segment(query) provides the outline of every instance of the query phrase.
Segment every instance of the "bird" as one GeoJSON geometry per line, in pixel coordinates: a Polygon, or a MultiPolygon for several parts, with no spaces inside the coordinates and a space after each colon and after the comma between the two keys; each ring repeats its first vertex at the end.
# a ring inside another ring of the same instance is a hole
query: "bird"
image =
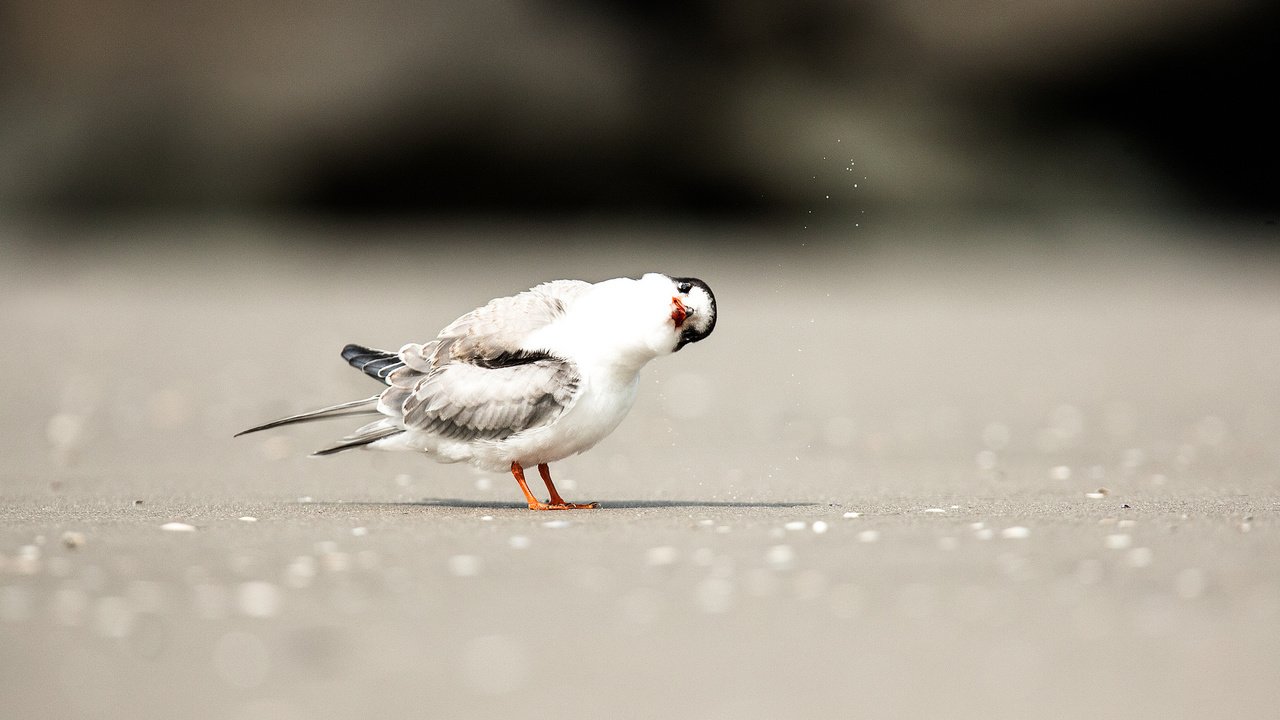
{"type": "Polygon", "coordinates": [[[711,335],[717,323],[717,305],[712,289],[703,280],[651,272],[637,278],[621,277],[594,283],[577,280],[549,280],[512,296],[497,298],[457,318],[428,342],[404,344],[396,353],[348,343],[340,353],[344,360],[385,387],[376,395],[278,419],[237,433],[236,437],[286,425],[353,416],[379,416],[313,456],[324,456],[356,449],[416,451],[442,463],[467,462],[486,471],[511,472],[531,510],[570,510],[598,508],[598,503],[569,503],[562,498],[552,480],[549,464],[590,449],[615,430],[635,403],[641,369],[657,357],[672,354],[711,335]],[[545,503],[529,490],[523,470],[536,465],[550,496],[545,503]]]}

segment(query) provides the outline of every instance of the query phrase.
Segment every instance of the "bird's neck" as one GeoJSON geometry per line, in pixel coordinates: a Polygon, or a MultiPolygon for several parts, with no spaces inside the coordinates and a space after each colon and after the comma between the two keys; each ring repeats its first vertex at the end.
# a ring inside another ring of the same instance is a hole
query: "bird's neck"
{"type": "Polygon", "coordinates": [[[653,353],[643,349],[635,349],[628,351],[617,351],[605,353],[582,353],[580,363],[589,366],[591,374],[600,382],[606,382],[611,385],[619,387],[634,383],[641,369],[654,357],[653,353]]]}

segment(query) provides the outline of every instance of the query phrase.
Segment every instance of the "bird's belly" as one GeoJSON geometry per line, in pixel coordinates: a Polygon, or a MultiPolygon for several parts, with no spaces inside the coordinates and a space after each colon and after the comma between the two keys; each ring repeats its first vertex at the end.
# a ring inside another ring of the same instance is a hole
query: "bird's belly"
{"type": "Polygon", "coordinates": [[[599,388],[588,384],[570,408],[550,425],[513,436],[499,443],[489,452],[478,453],[485,456],[482,464],[490,466],[508,465],[514,461],[526,466],[553,462],[590,449],[607,436],[618,426],[634,404],[638,380],[633,380],[621,386],[599,388]]]}

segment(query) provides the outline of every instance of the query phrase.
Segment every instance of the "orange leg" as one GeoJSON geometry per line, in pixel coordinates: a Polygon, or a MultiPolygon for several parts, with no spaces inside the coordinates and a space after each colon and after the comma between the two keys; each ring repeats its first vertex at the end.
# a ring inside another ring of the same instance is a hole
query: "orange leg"
{"type": "Polygon", "coordinates": [[[563,500],[553,483],[550,473],[548,464],[543,463],[538,465],[539,472],[549,492],[551,507],[558,509],[594,509],[599,507],[599,503],[572,504],[563,500]]]}
{"type": "Polygon", "coordinates": [[[534,510],[547,510],[552,509],[552,507],[539,501],[532,493],[528,487],[522,468],[518,463],[513,462],[511,466],[511,471],[520,488],[525,496],[529,509],[534,510]]]}
{"type": "Polygon", "coordinates": [[[549,471],[549,467],[545,464],[539,464],[539,471],[550,492],[551,500],[550,504],[540,502],[532,493],[528,487],[524,474],[523,469],[516,461],[511,464],[511,473],[519,485],[526,499],[529,510],[558,510],[599,508],[598,503],[580,504],[566,503],[559,495],[552,482],[549,471]]]}

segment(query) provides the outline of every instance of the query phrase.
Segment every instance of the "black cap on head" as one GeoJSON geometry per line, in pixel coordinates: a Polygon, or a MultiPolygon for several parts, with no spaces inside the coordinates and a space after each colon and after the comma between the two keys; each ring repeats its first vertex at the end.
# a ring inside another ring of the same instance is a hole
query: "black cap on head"
{"type": "Polygon", "coordinates": [[[692,292],[694,288],[700,288],[705,292],[709,301],[707,310],[701,310],[693,316],[692,321],[687,323],[681,335],[675,350],[679,350],[687,344],[700,341],[709,335],[716,325],[717,315],[716,300],[711,288],[703,281],[697,278],[687,277],[671,278],[681,292],[692,292]]]}

